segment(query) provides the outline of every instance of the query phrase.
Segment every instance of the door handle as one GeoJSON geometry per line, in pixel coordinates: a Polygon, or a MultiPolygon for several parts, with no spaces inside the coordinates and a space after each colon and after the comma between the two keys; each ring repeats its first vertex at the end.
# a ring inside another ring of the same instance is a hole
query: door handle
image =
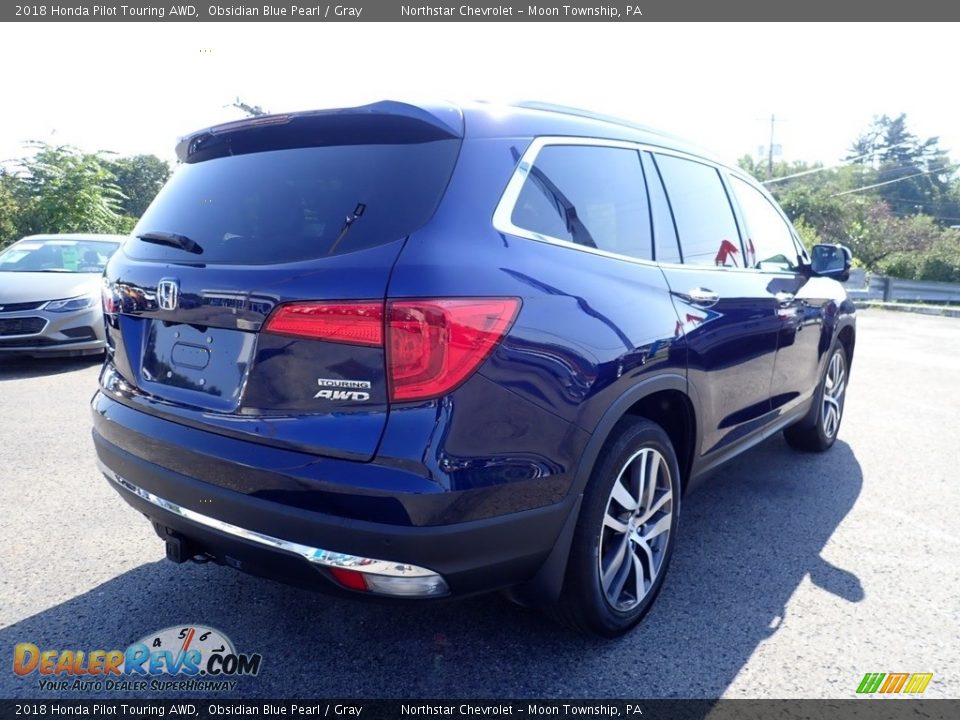
{"type": "Polygon", "coordinates": [[[720,300],[719,295],[715,292],[705,288],[699,287],[689,291],[687,296],[692,304],[705,308],[708,308],[716,304],[720,300]]]}
{"type": "Polygon", "coordinates": [[[775,299],[780,306],[784,306],[788,305],[794,301],[795,297],[793,293],[786,292],[778,292],[774,295],[775,299]]]}

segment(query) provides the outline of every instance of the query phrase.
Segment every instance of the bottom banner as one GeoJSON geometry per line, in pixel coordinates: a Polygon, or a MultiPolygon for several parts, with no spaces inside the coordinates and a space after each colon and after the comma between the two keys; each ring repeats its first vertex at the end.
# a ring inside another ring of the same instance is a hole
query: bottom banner
{"type": "Polygon", "coordinates": [[[913,720],[918,717],[933,720],[954,720],[960,716],[960,700],[914,700],[908,699],[838,700],[537,700],[234,700],[213,702],[194,700],[61,700],[0,700],[0,719],[33,717],[55,719],[73,717],[108,718],[162,717],[201,719],[243,717],[286,718],[365,718],[369,720],[435,717],[455,718],[516,717],[603,717],[648,718],[652,720],[714,720],[754,719],[841,720],[856,718],[875,720],[913,720]]]}

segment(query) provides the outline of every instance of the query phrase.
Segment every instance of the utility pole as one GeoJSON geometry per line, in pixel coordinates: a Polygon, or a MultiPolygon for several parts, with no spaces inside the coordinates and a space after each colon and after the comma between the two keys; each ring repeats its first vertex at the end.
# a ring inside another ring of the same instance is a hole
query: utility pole
{"type": "Polygon", "coordinates": [[[768,181],[772,178],[773,166],[773,158],[774,144],[773,146],[774,137],[775,115],[771,113],[770,122],[770,135],[768,147],[767,179],[768,181]]]}

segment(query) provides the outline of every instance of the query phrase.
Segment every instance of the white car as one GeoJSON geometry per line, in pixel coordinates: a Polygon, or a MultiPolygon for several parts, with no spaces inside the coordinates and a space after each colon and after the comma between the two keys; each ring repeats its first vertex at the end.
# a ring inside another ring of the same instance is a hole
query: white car
{"type": "Polygon", "coordinates": [[[57,354],[93,354],[102,352],[106,345],[101,296],[101,276],[108,260],[126,238],[117,235],[79,234],[29,235],[0,252],[0,357],[12,354],[42,355],[57,354]]]}

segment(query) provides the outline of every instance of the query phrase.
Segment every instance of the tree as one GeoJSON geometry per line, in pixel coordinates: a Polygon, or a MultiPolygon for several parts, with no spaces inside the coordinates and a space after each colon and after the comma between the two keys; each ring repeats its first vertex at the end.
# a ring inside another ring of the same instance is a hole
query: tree
{"type": "Polygon", "coordinates": [[[19,238],[21,234],[19,225],[20,217],[16,188],[17,178],[4,170],[0,169],[0,249],[19,238]]]}
{"type": "Polygon", "coordinates": [[[960,224],[960,183],[953,174],[956,168],[934,138],[920,139],[909,130],[905,114],[878,117],[852,142],[847,166],[824,168],[797,162],[774,164],[772,179],[765,181],[765,169],[746,156],[739,161],[740,167],[760,179],[775,196],[807,246],[820,242],[841,242],[850,247],[857,262],[871,270],[899,277],[935,280],[960,279],[960,233],[949,228],[960,224]]]}
{"type": "Polygon", "coordinates": [[[924,213],[939,219],[957,216],[960,208],[951,190],[951,177],[956,169],[939,145],[939,139],[933,136],[922,141],[908,129],[906,115],[902,113],[894,118],[886,115],[875,117],[868,129],[857,138],[851,147],[849,158],[860,171],[861,184],[865,187],[876,185],[875,191],[895,215],[904,216],[924,213]]]}
{"type": "Polygon", "coordinates": [[[134,224],[133,220],[122,215],[123,196],[110,169],[98,154],[86,154],[70,146],[54,146],[44,143],[33,143],[37,153],[20,161],[14,173],[13,196],[17,205],[18,229],[21,234],[77,232],[112,233],[129,231],[134,224]]]}
{"type": "MultiPolygon", "coordinates": [[[[839,194],[859,186],[859,180],[850,168],[827,169],[818,164],[811,165],[803,162],[781,162],[774,164],[772,180],[764,182],[793,223],[808,247],[816,242],[838,242],[849,243],[851,228],[854,222],[862,213],[862,205],[870,203],[869,199],[856,194],[844,195],[839,194]]],[[[766,174],[765,168],[755,165],[748,156],[739,161],[740,166],[759,179],[764,178],[766,174]]]]}
{"type": "Polygon", "coordinates": [[[915,252],[898,253],[890,256],[879,263],[878,270],[884,274],[910,279],[960,283],[960,232],[952,229],[943,230],[927,251],[919,253],[915,252]]]}
{"type": "Polygon", "coordinates": [[[885,202],[875,201],[866,206],[849,228],[848,242],[856,257],[867,267],[874,268],[889,257],[899,254],[921,254],[931,248],[941,237],[944,231],[931,217],[924,215],[916,215],[908,217],[896,217],[885,202]]]}
{"type": "Polygon", "coordinates": [[[120,201],[122,213],[134,219],[139,219],[150,203],[171,175],[171,168],[166,162],[154,155],[136,155],[107,162],[108,169],[113,173],[118,187],[124,197],[120,201]]]}

